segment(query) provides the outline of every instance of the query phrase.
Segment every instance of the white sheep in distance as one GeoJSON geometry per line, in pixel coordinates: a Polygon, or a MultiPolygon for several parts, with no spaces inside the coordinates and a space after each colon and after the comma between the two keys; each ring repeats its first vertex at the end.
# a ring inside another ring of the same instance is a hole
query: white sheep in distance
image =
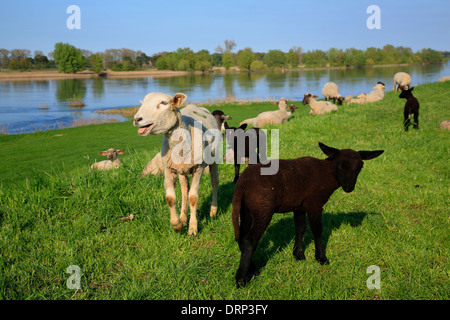
{"type": "Polygon", "coordinates": [[[411,82],[411,76],[408,74],[404,72],[399,72],[394,75],[394,87],[393,89],[394,91],[403,90],[401,91],[409,89],[411,82]]]}
{"type": "Polygon", "coordinates": [[[450,120],[443,120],[445,121],[441,122],[440,126],[440,130],[450,130],[450,120]]]}
{"type": "Polygon", "coordinates": [[[219,151],[217,145],[216,135],[221,136],[216,120],[208,110],[191,104],[180,110],[179,109],[187,97],[184,93],[178,93],[172,96],[162,93],[150,93],[145,96],[141,106],[134,117],[134,126],[139,127],[138,134],[145,137],[150,134],[157,135],[164,134],[161,149],[161,156],[164,167],[164,185],[166,194],[165,198],[170,210],[170,221],[175,231],[179,232],[187,221],[187,208],[188,202],[190,208],[189,235],[197,235],[198,231],[196,213],[200,183],[205,167],[209,165],[212,189],[212,196],[210,214],[211,218],[217,214],[217,194],[219,182],[218,165],[216,161],[206,164],[204,156],[205,148],[210,148],[211,155],[219,151]],[[182,196],[181,215],[177,215],[175,190],[177,174],[180,182],[182,196]],[[197,123],[201,123],[202,134],[206,131],[214,135],[214,139],[200,139],[200,143],[197,143],[197,123]],[[191,187],[189,188],[188,175],[192,175],[191,187]]]}
{"type": "Polygon", "coordinates": [[[123,154],[125,150],[117,150],[113,148],[107,149],[109,150],[99,152],[100,155],[106,155],[108,159],[98,162],[96,162],[91,165],[91,169],[102,170],[107,170],[119,168],[122,164],[118,157],[118,154],[123,154]]]}
{"type": "Polygon", "coordinates": [[[445,76],[439,79],[438,78],[438,82],[443,82],[450,81],[450,76],[445,76]]]}
{"type": "Polygon", "coordinates": [[[328,101],[318,101],[314,99],[319,97],[310,93],[306,93],[304,96],[302,103],[304,105],[309,104],[311,109],[310,112],[311,115],[323,114],[338,110],[337,106],[332,103],[328,101]]]}
{"type": "Polygon", "coordinates": [[[358,96],[360,98],[352,99],[349,103],[349,104],[353,103],[362,104],[369,102],[373,102],[378,101],[383,99],[385,94],[385,87],[384,83],[380,82],[378,82],[378,84],[374,87],[372,88],[375,89],[367,94],[362,94],[358,96]]]}
{"type": "Polygon", "coordinates": [[[287,121],[294,111],[295,107],[293,108],[290,107],[289,113],[286,109],[288,100],[281,99],[278,103],[279,110],[263,112],[259,114],[254,118],[247,119],[241,122],[240,125],[246,124],[250,124],[255,127],[261,128],[265,125],[272,124],[281,124],[287,121]]]}
{"type": "Polygon", "coordinates": [[[344,97],[339,94],[337,84],[333,82],[326,82],[322,90],[322,93],[326,100],[327,101],[333,100],[333,103],[336,103],[337,100],[337,105],[342,105],[342,103],[344,99],[344,97]]]}

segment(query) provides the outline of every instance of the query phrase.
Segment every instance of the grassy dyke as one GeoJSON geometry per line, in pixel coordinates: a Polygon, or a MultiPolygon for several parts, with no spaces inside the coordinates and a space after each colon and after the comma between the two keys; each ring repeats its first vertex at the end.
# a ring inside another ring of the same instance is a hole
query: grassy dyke
{"type": "MultiPolygon", "coordinates": [[[[220,164],[219,211],[217,218],[209,218],[211,191],[209,176],[203,176],[199,198],[199,233],[197,237],[188,236],[186,228],[176,234],[170,225],[168,208],[165,202],[162,177],[138,178],[144,166],[158,150],[162,137],[139,137],[131,122],[107,124],[13,136],[0,136],[2,151],[0,166],[0,299],[346,299],[449,299],[449,132],[439,130],[440,121],[450,118],[450,82],[417,86],[413,92],[420,102],[420,129],[404,132],[402,127],[404,99],[398,99],[398,93],[388,92],[383,101],[362,105],[343,105],[338,112],[314,117],[309,115],[309,106],[300,106],[287,124],[266,127],[280,129],[280,158],[291,158],[306,156],[324,157],[316,143],[320,141],[333,147],[363,150],[385,149],[385,153],[377,159],[366,161],[354,191],[348,195],[339,188],[324,207],[323,237],[330,266],[321,266],[315,261],[312,235],[308,227],[304,241],[306,261],[298,262],[292,256],[294,229],[292,214],[275,215],[255,254],[260,273],[243,289],[235,289],[234,279],[240,256],[231,225],[231,201],[234,189],[232,165],[220,164]],[[124,148],[123,167],[113,172],[97,172],[87,170],[94,159],[103,160],[96,152],[110,147],[124,148]],[[82,269],[81,290],[69,290],[65,284],[70,275],[66,271],[69,265],[77,265],[82,269]],[[369,276],[366,271],[371,264],[381,268],[381,289],[368,290],[366,282],[369,276]],[[119,220],[130,214],[135,216],[132,221],[119,220]]],[[[232,126],[259,112],[277,108],[269,103],[257,103],[247,106],[225,104],[219,108],[233,117],[232,126]]],[[[181,195],[177,186],[178,208],[181,195]]]]}

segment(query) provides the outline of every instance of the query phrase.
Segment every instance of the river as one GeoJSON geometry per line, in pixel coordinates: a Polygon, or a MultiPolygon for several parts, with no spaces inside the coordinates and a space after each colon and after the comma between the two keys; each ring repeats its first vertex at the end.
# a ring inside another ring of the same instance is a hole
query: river
{"type": "MultiPolygon", "coordinates": [[[[187,102],[212,102],[231,97],[235,99],[258,100],[273,100],[281,98],[291,99],[297,101],[302,100],[305,93],[310,92],[322,97],[321,91],[324,84],[329,81],[337,82],[341,96],[356,95],[369,92],[378,81],[385,82],[387,91],[393,89],[393,75],[400,70],[411,74],[413,85],[435,82],[441,77],[450,75],[450,63],[443,64],[383,67],[374,68],[310,70],[278,72],[263,72],[172,76],[165,78],[155,78],[151,77],[118,79],[99,78],[79,79],[18,81],[0,81],[0,133],[11,134],[26,133],[72,126],[75,120],[89,121],[99,117],[95,110],[137,106],[148,92],[163,92],[171,94],[183,91],[188,97],[187,102]],[[84,107],[69,107],[67,103],[70,99],[80,99],[85,103],[84,107]]],[[[114,120],[122,121],[127,119],[114,115],[114,120]]],[[[103,121],[108,121],[109,116],[101,115],[103,121]]]]}

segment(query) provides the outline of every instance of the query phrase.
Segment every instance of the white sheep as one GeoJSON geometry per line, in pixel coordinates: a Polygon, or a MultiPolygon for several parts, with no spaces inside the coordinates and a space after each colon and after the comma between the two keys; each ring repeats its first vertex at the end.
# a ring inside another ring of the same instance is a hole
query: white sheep
{"type": "Polygon", "coordinates": [[[322,90],[322,93],[326,100],[327,101],[333,100],[333,103],[336,103],[336,100],[338,105],[342,105],[342,103],[344,99],[344,97],[339,94],[337,84],[333,82],[326,82],[322,90]]]}
{"type": "Polygon", "coordinates": [[[151,93],[146,95],[142,104],[134,117],[134,126],[139,127],[138,134],[143,136],[164,134],[161,149],[161,156],[164,167],[164,180],[165,196],[170,212],[170,221],[175,231],[180,231],[187,222],[187,208],[190,207],[189,235],[197,235],[198,225],[196,214],[200,183],[205,167],[209,165],[212,189],[210,217],[217,215],[217,195],[219,182],[218,161],[212,155],[219,152],[219,144],[221,136],[216,120],[210,112],[204,108],[189,105],[179,111],[179,108],[187,98],[186,94],[178,93],[172,96],[162,93],[151,93]],[[180,182],[182,198],[181,212],[180,217],[177,213],[175,189],[177,174],[180,182]],[[205,154],[208,149],[212,158],[206,162],[205,154]],[[203,137],[197,138],[199,134],[204,135],[207,130],[210,135],[203,137]],[[188,175],[192,175],[191,185],[189,189],[188,175]]]}
{"type": "Polygon", "coordinates": [[[159,152],[151,159],[153,160],[149,161],[142,172],[141,177],[145,176],[146,175],[154,175],[156,176],[163,175],[164,171],[164,166],[162,160],[161,153],[159,152]]]}
{"type": "Polygon", "coordinates": [[[399,72],[394,75],[394,87],[393,89],[394,91],[403,90],[401,91],[409,89],[411,82],[411,76],[408,74],[404,72],[399,72]]]}
{"type": "Polygon", "coordinates": [[[314,99],[319,97],[310,93],[306,93],[304,96],[303,101],[302,100],[303,105],[309,104],[311,109],[310,113],[311,115],[324,114],[332,111],[336,111],[338,110],[337,106],[332,103],[328,101],[318,101],[314,99]]]}
{"type": "Polygon", "coordinates": [[[287,100],[282,99],[278,103],[279,110],[273,111],[269,111],[263,112],[259,114],[254,118],[247,119],[241,122],[240,125],[246,124],[250,124],[255,127],[261,128],[265,125],[272,124],[281,124],[287,121],[294,111],[295,107],[294,108],[290,107],[289,113],[286,109],[287,104],[287,100]]]}
{"type": "Polygon", "coordinates": [[[108,159],[98,162],[96,162],[91,165],[91,169],[102,170],[107,170],[119,168],[122,164],[118,157],[118,154],[123,154],[125,150],[117,150],[113,148],[107,149],[109,150],[99,152],[100,155],[106,155],[108,159]]]}
{"type": "Polygon", "coordinates": [[[374,87],[373,88],[374,90],[367,94],[362,94],[358,96],[360,98],[352,99],[349,103],[349,104],[353,103],[362,104],[369,102],[373,102],[378,101],[383,99],[385,94],[385,87],[384,83],[380,82],[378,82],[378,84],[374,87]]]}
{"type": "Polygon", "coordinates": [[[443,130],[450,130],[450,120],[444,120],[440,125],[440,129],[443,130]]]}
{"type": "Polygon", "coordinates": [[[439,79],[438,78],[438,82],[443,82],[450,81],[450,76],[447,76],[443,77],[439,79]]]}

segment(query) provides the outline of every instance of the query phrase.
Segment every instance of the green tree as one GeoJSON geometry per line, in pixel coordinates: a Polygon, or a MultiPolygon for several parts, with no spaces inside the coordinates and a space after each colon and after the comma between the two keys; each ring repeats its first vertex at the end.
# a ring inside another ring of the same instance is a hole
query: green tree
{"type": "Polygon", "coordinates": [[[224,52],[222,61],[222,65],[227,71],[234,65],[232,53],[230,52],[224,52]]]}
{"type": "Polygon", "coordinates": [[[287,59],[286,60],[286,55],[280,50],[269,50],[265,56],[264,57],[264,61],[267,66],[271,68],[272,67],[281,67],[285,66],[287,59]]]}
{"type": "Polygon", "coordinates": [[[67,43],[55,43],[55,49],[53,53],[54,59],[58,67],[58,72],[67,73],[74,73],[83,70],[86,63],[86,61],[82,54],[80,49],[78,49],[71,45],[67,43]]]}
{"type": "Polygon", "coordinates": [[[98,74],[101,73],[104,69],[103,60],[103,56],[97,53],[90,56],[89,57],[89,61],[91,65],[93,71],[98,74]]]}
{"type": "Polygon", "coordinates": [[[251,49],[249,48],[245,48],[245,49],[238,52],[237,58],[237,62],[238,66],[241,70],[245,70],[250,71],[252,62],[255,60],[255,56],[251,49]]]}

